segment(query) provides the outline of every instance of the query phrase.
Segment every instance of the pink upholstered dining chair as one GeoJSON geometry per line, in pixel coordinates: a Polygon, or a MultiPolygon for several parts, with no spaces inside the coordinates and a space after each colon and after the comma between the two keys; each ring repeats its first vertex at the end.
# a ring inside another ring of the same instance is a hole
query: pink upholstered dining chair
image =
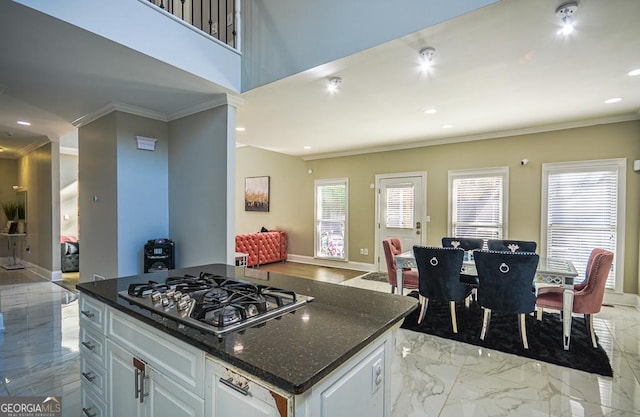
{"type": "MultiPolygon", "coordinates": [[[[593,314],[598,313],[601,309],[607,278],[612,265],[614,255],[612,252],[598,248],[594,248],[591,253],[588,261],[585,280],[580,283],[574,284],[574,289],[573,312],[584,315],[586,326],[591,338],[592,346],[597,349],[597,344],[593,324],[593,314]]],[[[563,310],[563,292],[565,290],[561,287],[543,287],[538,290],[536,302],[537,306],[537,316],[538,320],[542,320],[542,316],[543,308],[549,308],[557,310],[563,310]]]]}
{"type": "MultiPolygon", "coordinates": [[[[395,255],[402,254],[401,240],[395,238],[383,240],[383,249],[384,249],[388,275],[388,281],[391,286],[391,293],[394,293],[397,286],[397,267],[395,255]]],[[[415,270],[407,269],[403,269],[402,275],[403,277],[403,288],[412,289],[418,289],[418,272],[415,270]]]]}

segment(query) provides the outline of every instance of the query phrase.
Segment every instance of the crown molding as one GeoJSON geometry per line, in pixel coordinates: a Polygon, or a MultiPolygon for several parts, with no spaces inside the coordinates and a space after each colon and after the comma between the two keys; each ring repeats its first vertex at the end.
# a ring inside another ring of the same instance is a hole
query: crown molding
{"type": "Polygon", "coordinates": [[[171,113],[167,114],[124,103],[116,102],[112,102],[100,108],[95,111],[82,116],[70,122],[74,127],[79,128],[92,122],[115,111],[119,111],[159,121],[168,122],[195,114],[210,109],[226,105],[237,107],[242,105],[246,102],[238,97],[227,94],[219,94],[212,99],[202,103],[171,113]]]}
{"type": "Polygon", "coordinates": [[[308,161],[358,155],[372,153],[385,152],[456,143],[502,138],[506,137],[540,133],[562,130],[606,124],[640,120],[640,111],[632,114],[628,114],[599,118],[543,125],[500,131],[496,131],[457,137],[444,138],[377,147],[340,152],[302,156],[301,159],[308,161]]]}
{"type": "Polygon", "coordinates": [[[241,106],[246,102],[238,97],[227,94],[219,94],[212,99],[207,101],[184,109],[167,115],[167,120],[171,121],[179,119],[208,110],[225,105],[236,107],[241,106]]]}
{"type": "Polygon", "coordinates": [[[168,121],[165,115],[161,113],[135,106],[126,104],[125,103],[111,102],[93,112],[89,113],[74,120],[71,123],[74,127],[79,128],[88,124],[114,111],[120,111],[140,116],[162,121],[168,121]]]}
{"type": "Polygon", "coordinates": [[[20,149],[16,152],[15,151],[16,158],[14,159],[18,159],[23,157],[37,149],[51,142],[49,138],[45,138],[41,141],[35,141],[20,149]]]}

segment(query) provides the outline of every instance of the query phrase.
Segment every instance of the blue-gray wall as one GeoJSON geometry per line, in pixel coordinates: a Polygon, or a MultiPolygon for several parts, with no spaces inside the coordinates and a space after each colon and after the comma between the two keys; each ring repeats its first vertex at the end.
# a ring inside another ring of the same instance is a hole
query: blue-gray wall
{"type": "Polygon", "coordinates": [[[400,1],[374,0],[242,0],[242,92],[352,54],[417,31],[493,3],[498,0],[468,0],[462,1],[440,0],[406,0],[400,1]]]}

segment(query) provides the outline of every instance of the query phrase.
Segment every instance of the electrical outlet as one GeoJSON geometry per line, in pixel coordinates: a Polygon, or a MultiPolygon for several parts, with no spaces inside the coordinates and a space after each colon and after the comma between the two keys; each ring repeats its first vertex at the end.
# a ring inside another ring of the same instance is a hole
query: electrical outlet
{"type": "Polygon", "coordinates": [[[97,274],[93,274],[94,281],[106,280],[105,279],[105,277],[101,275],[97,274]]]}
{"type": "Polygon", "coordinates": [[[364,249],[362,248],[360,248],[359,251],[361,255],[364,255],[364,249]]]}
{"type": "Polygon", "coordinates": [[[366,247],[364,250],[363,248],[363,253],[364,255],[368,255],[368,250],[366,247]]]}

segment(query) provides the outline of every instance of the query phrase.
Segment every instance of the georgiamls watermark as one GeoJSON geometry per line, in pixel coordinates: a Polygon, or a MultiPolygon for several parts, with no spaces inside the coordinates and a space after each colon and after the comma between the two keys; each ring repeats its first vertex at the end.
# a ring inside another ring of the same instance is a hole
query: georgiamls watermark
{"type": "Polygon", "coordinates": [[[61,417],[62,413],[62,404],[60,398],[53,396],[47,397],[0,397],[0,417],[61,417]]]}

